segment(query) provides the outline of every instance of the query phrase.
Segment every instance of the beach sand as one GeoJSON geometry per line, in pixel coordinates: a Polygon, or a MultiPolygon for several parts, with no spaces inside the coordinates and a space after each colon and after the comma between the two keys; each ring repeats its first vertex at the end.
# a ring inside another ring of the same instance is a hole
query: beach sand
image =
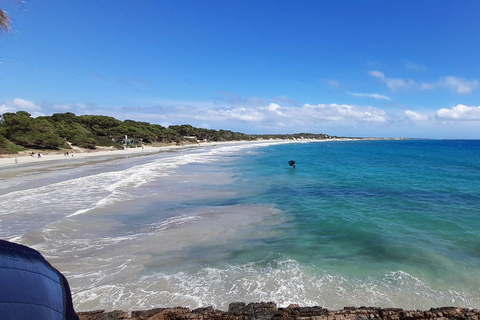
{"type": "Polygon", "coordinates": [[[180,148],[183,146],[168,146],[158,147],[144,146],[144,148],[130,148],[122,150],[105,150],[107,149],[89,151],[78,149],[68,150],[68,156],[65,154],[67,151],[43,151],[41,157],[38,157],[38,152],[31,156],[29,155],[32,151],[11,155],[1,155],[0,160],[0,179],[6,179],[21,175],[26,175],[83,165],[91,163],[109,161],[121,158],[146,155],[176,148],[180,148]]]}
{"type": "Polygon", "coordinates": [[[42,155],[40,158],[37,151],[33,156],[28,155],[33,151],[22,152],[17,154],[5,155],[0,155],[0,169],[7,166],[38,163],[55,160],[68,160],[71,158],[82,158],[103,156],[107,155],[114,156],[135,155],[152,153],[171,148],[178,148],[182,146],[169,146],[159,147],[143,146],[145,147],[131,148],[118,150],[114,149],[109,150],[105,148],[97,150],[76,149],[61,151],[39,151],[42,155]],[[14,159],[19,159],[17,164],[14,159]],[[68,157],[66,154],[68,151],[68,157]]]}
{"type": "Polygon", "coordinates": [[[162,152],[192,148],[196,148],[221,145],[249,143],[250,144],[266,142],[267,141],[230,141],[226,142],[209,142],[198,144],[193,144],[154,146],[146,145],[143,147],[131,148],[116,150],[118,149],[99,148],[95,150],[82,149],[74,147],[73,149],[59,151],[51,150],[47,151],[29,150],[15,154],[5,155],[7,154],[0,155],[0,179],[6,179],[21,175],[28,175],[91,164],[125,158],[149,155],[162,152]],[[40,151],[41,157],[37,156],[40,151]],[[68,152],[68,157],[65,153],[68,152]]]}

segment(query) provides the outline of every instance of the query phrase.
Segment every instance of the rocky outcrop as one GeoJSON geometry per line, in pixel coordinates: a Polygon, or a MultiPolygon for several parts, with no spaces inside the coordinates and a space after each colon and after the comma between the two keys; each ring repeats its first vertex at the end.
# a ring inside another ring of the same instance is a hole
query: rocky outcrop
{"type": "Polygon", "coordinates": [[[301,319],[306,320],[425,320],[444,320],[449,319],[464,320],[480,320],[480,310],[454,307],[433,308],[427,311],[413,310],[404,310],[399,308],[353,307],[346,307],[342,310],[331,311],[321,307],[300,307],[296,305],[291,305],[286,308],[278,308],[274,302],[260,303],[231,303],[227,312],[208,307],[191,310],[183,307],[169,308],[161,308],[144,311],[133,311],[130,316],[127,312],[120,311],[104,312],[103,310],[78,313],[80,320],[115,320],[119,319],[144,320],[257,320],[301,319]]]}

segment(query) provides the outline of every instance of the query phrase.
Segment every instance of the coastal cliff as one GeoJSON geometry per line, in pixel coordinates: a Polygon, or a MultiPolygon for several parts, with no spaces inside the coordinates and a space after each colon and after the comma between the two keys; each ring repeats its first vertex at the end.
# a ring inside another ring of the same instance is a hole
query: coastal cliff
{"type": "Polygon", "coordinates": [[[415,310],[404,310],[399,308],[353,307],[346,307],[342,310],[331,311],[327,309],[317,306],[311,307],[300,307],[297,305],[291,305],[286,308],[278,308],[275,303],[271,302],[249,303],[231,303],[227,312],[213,309],[212,307],[201,308],[192,310],[188,308],[181,307],[171,308],[161,308],[143,311],[133,311],[130,316],[127,312],[120,311],[105,312],[102,310],[78,313],[80,320],[113,320],[120,319],[143,320],[218,320],[225,319],[232,320],[277,319],[346,320],[412,320],[435,319],[441,320],[450,319],[465,319],[478,320],[480,317],[480,310],[473,309],[449,307],[433,308],[427,311],[415,310]]]}

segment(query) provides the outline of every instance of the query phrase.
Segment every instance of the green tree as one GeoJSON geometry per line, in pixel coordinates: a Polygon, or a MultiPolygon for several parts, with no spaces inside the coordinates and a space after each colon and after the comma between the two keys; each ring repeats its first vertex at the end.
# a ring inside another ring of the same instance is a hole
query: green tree
{"type": "Polygon", "coordinates": [[[3,113],[4,121],[3,125],[4,127],[4,133],[6,138],[9,139],[10,135],[17,131],[25,131],[29,129],[33,120],[28,112],[23,111],[19,111],[15,113],[3,113]]]}
{"type": "Polygon", "coordinates": [[[0,154],[13,154],[24,150],[24,148],[15,144],[11,142],[2,135],[0,133],[0,154]]]}
{"type": "Polygon", "coordinates": [[[173,130],[179,133],[179,135],[184,136],[191,136],[195,134],[195,128],[190,125],[182,124],[184,125],[175,125],[169,126],[169,129],[173,130]]]}
{"type": "Polygon", "coordinates": [[[57,149],[65,145],[65,141],[58,136],[55,132],[55,128],[50,122],[43,118],[33,119],[28,112],[23,111],[19,111],[15,113],[7,113],[3,115],[5,120],[3,124],[2,132],[8,140],[18,145],[29,148],[42,148],[57,149]]]}
{"type": "Polygon", "coordinates": [[[99,136],[103,136],[111,138],[113,137],[114,129],[119,126],[122,122],[112,117],[106,116],[88,115],[78,116],[78,122],[91,131],[94,135],[99,136]]]}

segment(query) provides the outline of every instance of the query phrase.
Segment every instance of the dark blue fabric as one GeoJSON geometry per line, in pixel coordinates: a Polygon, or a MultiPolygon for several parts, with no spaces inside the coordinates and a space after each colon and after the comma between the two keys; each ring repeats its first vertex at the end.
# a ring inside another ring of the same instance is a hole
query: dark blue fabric
{"type": "Polygon", "coordinates": [[[63,275],[49,264],[39,252],[28,247],[6,241],[0,240],[0,318],[3,320],[19,320],[23,319],[52,320],[78,320],[73,308],[70,290],[67,281],[63,275]]]}

